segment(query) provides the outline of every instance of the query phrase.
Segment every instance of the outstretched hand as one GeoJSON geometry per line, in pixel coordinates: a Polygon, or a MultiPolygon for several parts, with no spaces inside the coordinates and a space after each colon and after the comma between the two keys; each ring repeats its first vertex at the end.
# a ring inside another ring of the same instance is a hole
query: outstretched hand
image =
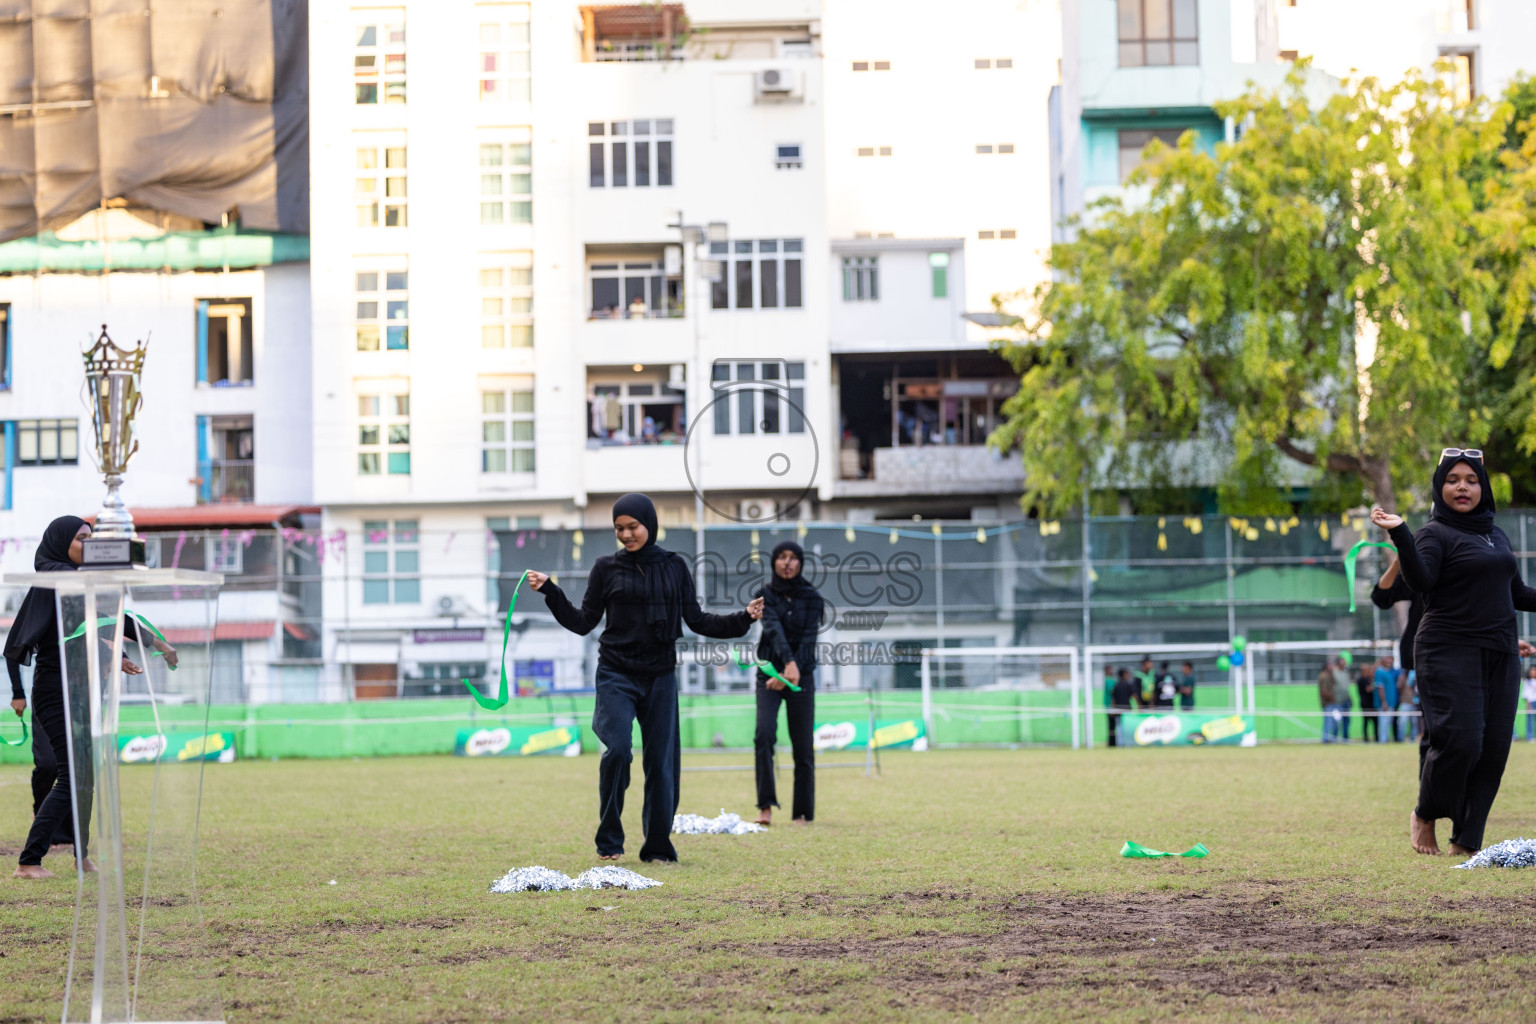
{"type": "Polygon", "coordinates": [[[129,675],[138,675],[144,672],[143,668],[125,656],[122,660],[122,671],[129,675]]]}
{"type": "Polygon", "coordinates": [[[10,705],[12,709],[18,717],[22,717],[26,707],[26,701],[22,697],[11,700],[10,705]]]}
{"type": "Polygon", "coordinates": [[[550,579],[549,575],[533,570],[528,570],[527,575],[527,579],[530,586],[535,591],[540,590],[544,583],[550,579]]]}
{"type": "Polygon", "coordinates": [[[1519,657],[1526,658],[1536,656],[1536,646],[1525,640],[1522,639],[1518,641],[1519,651],[1519,657]]]}
{"type": "Polygon", "coordinates": [[[764,609],[764,599],[761,597],[757,597],[747,604],[746,610],[750,618],[754,620],[758,620],[762,617],[764,609]]]}
{"type": "Polygon", "coordinates": [[[1372,521],[1379,527],[1389,531],[1405,523],[1402,517],[1385,511],[1378,506],[1373,508],[1371,514],[1372,521]]]}

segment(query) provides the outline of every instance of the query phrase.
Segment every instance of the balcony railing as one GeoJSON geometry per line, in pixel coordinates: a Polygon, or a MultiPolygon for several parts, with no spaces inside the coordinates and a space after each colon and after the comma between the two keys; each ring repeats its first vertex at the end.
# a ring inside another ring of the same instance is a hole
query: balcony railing
{"type": "Polygon", "coordinates": [[[654,309],[650,308],[636,309],[615,306],[604,309],[594,309],[589,311],[588,320],[661,319],[675,319],[684,317],[686,311],[681,307],[654,309]]]}
{"type": "Polygon", "coordinates": [[[199,464],[198,504],[224,503],[249,503],[254,501],[254,462],[250,460],[212,460],[199,464]]]}
{"type": "Polygon", "coordinates": [[[663,39],[623,42],[602,41],[594,51],[594,61],[599,62],[652,62],[684,59],[686,51],[680,46],[674,45],[669,48],[663,39]]]}

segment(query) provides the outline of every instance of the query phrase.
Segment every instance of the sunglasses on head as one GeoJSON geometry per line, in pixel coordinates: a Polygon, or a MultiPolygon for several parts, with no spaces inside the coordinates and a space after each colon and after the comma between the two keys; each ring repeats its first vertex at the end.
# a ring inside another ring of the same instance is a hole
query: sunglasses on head
{"type": "Polygon", "coordinates": [[[1478,449],[1465,449],[1452,447],[1444,448],[1441,454],[1441,460],[1443,461],[1448,458],[1459,458],[1464,457],[1479,461],[1483,460],[1483,452],[1478,449]]]}

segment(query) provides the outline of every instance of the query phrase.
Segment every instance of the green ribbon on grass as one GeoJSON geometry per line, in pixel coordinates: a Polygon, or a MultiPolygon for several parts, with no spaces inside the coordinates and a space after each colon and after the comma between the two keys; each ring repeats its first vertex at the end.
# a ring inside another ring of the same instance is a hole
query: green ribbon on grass
{"type": "Polygon", "coordinates": [[[528,576],[526,569],[514,588],[505,617],[503,636],[503,647],[501,655],[499,689],[495,698],[488,697],[481,693],[468,678],[462,680],[474,700],[482,709],[494,711],[503,707],[508,703],[510,695],[506,667],[506,656],[512,625],[512,618],[515,608],[519,589],[528,576]]]}
{"type": "Polygon", "coordinates": [[[1355,591],[1356,573],[1356,563],[1358,556],[1363,549],[1369,547],[1384,548],[1395,551],[1395,545],[1387,542],[1360,540],[1351,547],[1344,557],[1344,565],[1350,598],[1349,611],[1354,614],[1356,607],[1356,595],[1355,591]]]}
{"type": "Polygon", "coordinates": [[[733,658],[740,667],[751,669],[760,669],[773,678],[783,682],[789,689],[800,693],[802,688],[781,675],[771,663],[765,660],[745,661],[733,652],[733,658]]]}
{"type": "Polygon", "coordinates": [[[1202,858],[1206,857],[1209,851],[1202,843],[1198,843],[1193,847],[1181,853],[1177,853],[1153,850],[1133,841],[1127,841],[1121,851],[1120,855],[1125,858],[1156,859],[1173,857],[1202,858]]]}
{"type": "MultiPolygon", "coordinates": [[[[145,617],[130,610],[127,613],[137,620],[161,641],[170,646],[163,634],[145,617]]],[[[97,619],[95,625],[98,629],[108,627],[116,628],[117,616],[104,616],[97,619]]],[[[66,642],[84,635],[88,624],[83,621],[72,633],[62,639],[66,642]]],[[[163,656],[163,652],[152,650],[150,656],[163,656]]],[[[175,670],[175,665],[168,665],[171,671],[175,670]]]]}
{"type": "Polygon", "coordinates": [[[0,739],[0,742],[12,747],[20,747],[26,744],[29,738],[29,733],[26,721],[18,716],[22,730],[20,739],[15,741],[0,739]]]}

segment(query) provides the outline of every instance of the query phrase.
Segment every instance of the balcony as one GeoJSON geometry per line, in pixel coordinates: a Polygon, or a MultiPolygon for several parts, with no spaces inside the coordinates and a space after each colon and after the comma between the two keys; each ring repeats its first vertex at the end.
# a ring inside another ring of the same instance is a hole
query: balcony
{"type": "Polygon", "coordinates": [[[1002,455],[982,445],[908,445],[899,447],[874,449],[865,469],[857,448],[846,448],[841,452],[840,473],[833,492],[837,498],[895,495],[940,495],[1021,492],[1024,481],[1021,461],[1014,455],[1002,455]]]}
{"type": "Polygon", "coordinates": [[[199,467],[198,504],[233,503],[249,503],[254,501],[254,460],[218,460],[202,462],[199,467]]]}

